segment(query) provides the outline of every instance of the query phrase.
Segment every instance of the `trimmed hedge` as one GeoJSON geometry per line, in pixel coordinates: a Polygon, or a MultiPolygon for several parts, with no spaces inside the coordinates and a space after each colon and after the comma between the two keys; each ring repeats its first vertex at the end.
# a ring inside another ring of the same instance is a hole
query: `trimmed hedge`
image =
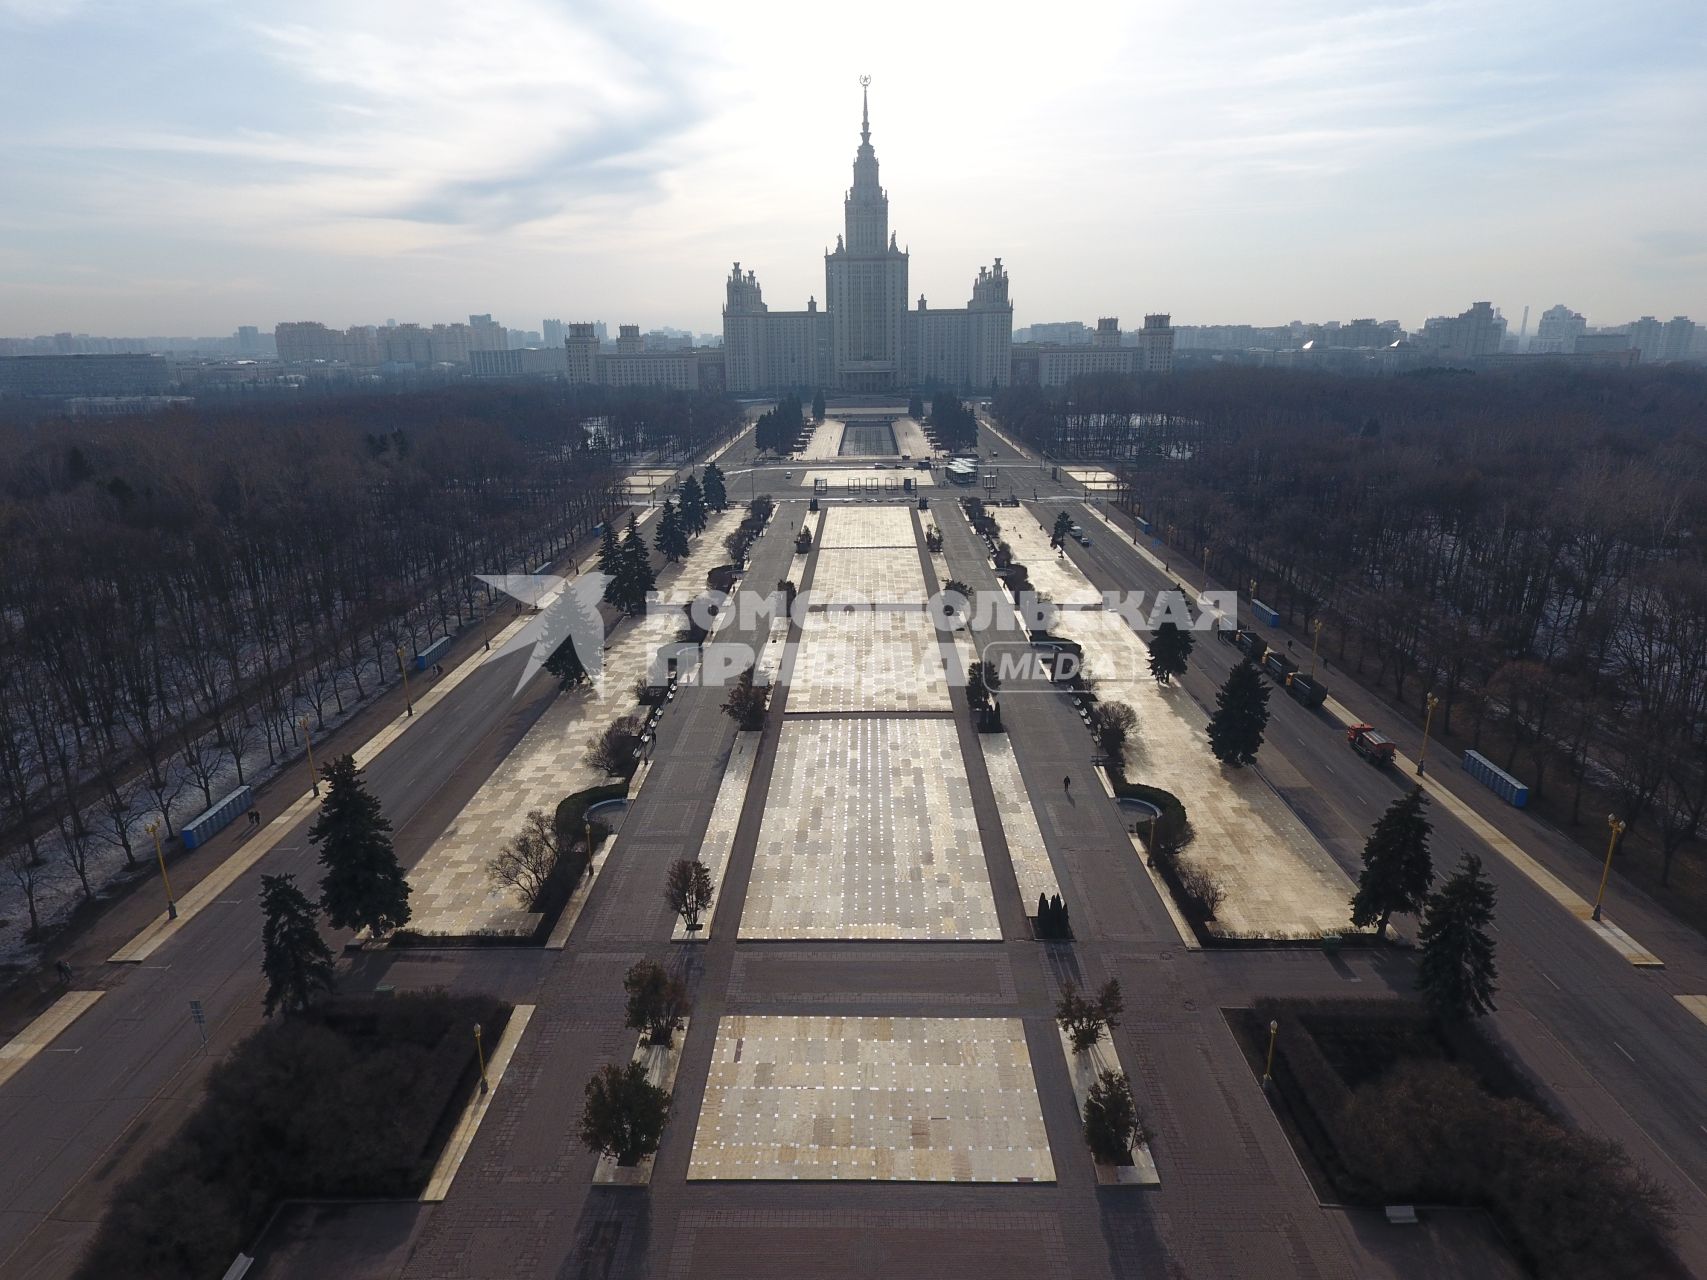
{"type": "Polygon", "coordinates": [[[413,1197],[423,1188],[458,1111],[479,1080],[471,1027],[478,1022],[490,1047],[508,1018],[510,1006],[487,996],[450,996],[443,991],[328,1001],[303,1015],[282,1018],[248,1037],[209,1076],[206,1095],[168,1144],[146,1160],[139,1172],[119,1189],[76,1275],[85,1280],[151,1280],[163,1276],[217,1279],[261,1230],[280,1198],[413,1197]]]}
{"type": "Polygon", "coordinates": [[[1570,1128],[1551,1112],[1511,1060],[1474,1025],[1443,1027],[1411,1000],[1258,1001],[1246,1025],[1246,1043],[1265,1048],[1269,1020],[1280,1021],[1273,1082],[1292,1124],[1340,1198],[1353,1204],[1442,1203],[1485,1208],[1493,1215],[1524,1265],[1544,1275],[1639,1277],[1676,1274],[1668,1243],[1670,1216],[1665,1194],[1617,1145],[1570,1128]]]}
{"type": "MultiPolygon", "coordinates": [[[[1118,798],[1140,800],[1156,806],[1162,811],[1156,822],[1156,834],[1159,841],[1182,838],[1190,826],[1184,804],[1172,793],[1162,789],[1128,781],[1119,776],[1117,769],[1111,767],[1109,771],[1112,786],[1118,798]]],[[[1148,842],[1150,829],[1148,822],[1139,822],[1139,835],[1148,842]]]]}

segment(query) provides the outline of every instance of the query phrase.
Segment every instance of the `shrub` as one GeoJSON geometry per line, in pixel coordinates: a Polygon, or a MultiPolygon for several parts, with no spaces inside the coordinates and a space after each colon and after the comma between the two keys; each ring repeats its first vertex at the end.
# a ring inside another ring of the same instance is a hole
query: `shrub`
{"type": "Polygon", "coordinates": [[[218,1278],[262,1227],[277,1200],[286,1197],[413,1197],[426,1183],[450,1115],[477,1081],[472,1026],[479,1023],[490,1046],[507,1017],[509,1007],[491,998],[430,992],[329,1002],[252,1034],[210,1073],[204,1098],[168,1143],[119,1189],[77,1273],[89,1280],[150,1280],[162,1276],[218,1278]]]}
{"type": "Polygon", "coordinates": [[[1484,1206],[1492,1213],[1526,1265],[1539,1274],[1643,1278],[1674,1271],[1667,1242],[1672,1209],[1663,1190],[1614,1143],[1569,1129],[1534,1101],[1527,1083],[1499,1050],[1470,1027],[1441,1025],[1410,1001],[1258,1001],[1252,1022],[1281,1021],[1273,1079],[1295,1125],[1345,1200],[1364,1203],[1419,1201],[1484,1206]]]}
{"type": "Polygon", "coordinates": [[[669,1112],[671,1095],[651,1083],[639,1063],[632,1061],[622,1066],[606,1065],[586,1083],[586,1103],[581,1122],[581,1138],[590,1149],[615,1159],[619,1165],[632,1166],[657,1151],[669,1112]]]}
{"type": "Polygon", "coordinates": [[[1081,1053],[1088,1051],[1101,1039],[1105,1031],[1110,1031],[1119,1025],[1118,1019],[1123,1011],[1123,997],[1117,980],[1111,978],[1101,989],[1094,1000],[1084,999],[1070,981],[1065,983],[1056,1010],[1056,1019],[1062,1030],[1066,1032],[1075,1051],[1081,1053]]]}
{"type": "Polygon", "coordinates": [[[1188,910],[1205,921],[1213,920],[1225,897],[1224,887],[1209,871],[1199,866],[1181,864],[1176,861],[1178,881],[1188,910]]]}
{"type": "Polygon", "coordinates": [[[1132,1165],[1131,1150],[1136,1145],[1149,1140],[1150,1135],[1140,1120],[1127,1077],[1122,1073],[1104,1069],[1089,1090],[1083,1110],[1083,1132],[1087,1144],[1097,1162],[1113,1165],[1132,1165]]]}
{"type": "Polygon", "coordinates": [[[589,747],[584,757],[584,764],[605,775],[627,779],[632,776],[638,765],[637,750],[640,744],[641,721],[637,716],[629,715],[614,720],[589,747]]]}
{"type": "Polygon", "coordinates": [[[1091,729],[1100,749],[1115,767],[1123,760],[1125,744],[1137,722],[1137,715],[1130,706],[1121,702],[1100,702],[1091,710],[1091,729]]]}
{"type": "Polygon", "coordinates": [[[487,865],[488,876],[494,883],[509,887],[518,893],[530,911],[536,910],[555,869],[564,847],[555,824],[541,810],[535,809],[526,814],[523,827],[487,865]]]}

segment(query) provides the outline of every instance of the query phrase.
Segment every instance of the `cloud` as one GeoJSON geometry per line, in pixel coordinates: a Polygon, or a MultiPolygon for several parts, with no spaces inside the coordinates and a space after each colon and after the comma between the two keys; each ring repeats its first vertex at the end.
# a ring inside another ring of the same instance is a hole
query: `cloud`
{"type": "MultiPolygon", "coordinates": [[[[716,327],[721,277],[735,258],[758,271],[772,306],[796,306],[824,290],[819,250],[834,242],[858,129],[858,73],[871,73],[873,126],[895,230],[913,251],[912,290],[941,304],[964,296],[978,265],[1001,253],[1013,274],[1019,321],[1162,309],[1195,319],[1439,313],[1489,295],[1512,311],[1537,290],[1610,322],[1662,306],[1681,310],[1703,286],[1698,254],[1674,234],[1707,196],[1694,126],[1707,106],[1700,64],[1707,10],[1671,0],[1631,0],[1618,10],[1584,0],[1426,0],[1322,6],[1300,0],[1226,0],[1215,6],[1089,0],[1067,21],[1044,20],[1019,0],[992,0],[969,22],[963,8],[868,0],[854,21],[788,0],[708,8],[699,0],[494,0],[476,8],[441,0],[306,1],[284,10],[173,0],[143,10],[48,0],[0,0],[0,110],[13,125],[0,150],[9,185],[0,226],[36,254],[31,279],[50,282],[60,263],[98,261],[120,299],[139,296],[126,280],[207,278],[223,321],[315,316],[339,323],[417,308],[425,320],[485,309],[716,327]],[[1667,298],[1647,301],[1670,251],[1680,270],[1667,298]],[[246,304],[212,284],[255,280],[246,304]]],[[[86,307],[35,316],[29,296],[0,298],[0,329],[100,327],[86,307]]]]}

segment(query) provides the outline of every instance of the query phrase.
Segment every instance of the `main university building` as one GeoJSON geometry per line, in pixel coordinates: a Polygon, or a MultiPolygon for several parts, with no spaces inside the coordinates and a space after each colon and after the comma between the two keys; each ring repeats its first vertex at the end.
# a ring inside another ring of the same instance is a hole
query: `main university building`
{"type": "Polygon", "coordinates": [[[881,393],[919,385],[985,388],[1010,382],[1012,307],[1000,257],[978,273],[971,300],[963,309],[931,310],[923,297],[909,310],[908,255],[889,228],[888,203],[871,138],[867,103],[850,187],[844,200],[845,230],[825,259],[825,308],[810,300],[805,311],[770,311],[755,276],[736,262],[727,283],[723,322],[726,382],[735,393],[785,387],[824,387],[847,393],[881,393]]]}
{"type": "Polygon", "coordinates": [[[1164,372],[1171,368],[1173,334],[1166,315],[1148,316],[1137,346],[1122,346],[1117,320],[1100,320],[1094,346],[1014,348],[1008,278],[999,257],[978,272],[970,300],[963,308],[931,309],[923,295],[909,308],[908,255],[889,228],[888,203],[871,138],[868,98],[862,112],[861,138],[844,204],[845,231],[825,258],[825,307],[810,299],[804,311],[773,311],[765,303],[755,273],[736,262],[727,280],[723,324],[726,389],[736,394],[789,388],[825,388],[844,393],[877,394],[915,387],[944,386],[982,391],[1018,380],[1054,385],[1086,372],[1164,372]]]}

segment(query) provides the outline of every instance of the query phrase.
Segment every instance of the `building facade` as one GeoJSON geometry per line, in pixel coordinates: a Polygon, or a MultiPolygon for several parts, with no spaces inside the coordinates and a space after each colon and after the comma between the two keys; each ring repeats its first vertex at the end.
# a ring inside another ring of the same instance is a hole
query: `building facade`
{"type": "Polygon", "coordinates": [[[909,310],[908,255],[889,226],[887,193],[880,184],[878,163],[872,143],[866,101],[852,182],[844,197],[844,230],[825,257],[825,306],[821,311],[814,297],[803,311],[770,311],[754,272],[736,262],[727,281],[723,315],[724,368],[729,390],[736,393],[793,388],[823,388],[852,393],[886,393],[928,383],[984,390],[1009,383],[1011,363],[1012,307],[1000,258],[979,272],[966,307],[931,309],[923,296],[909,310]]]}

